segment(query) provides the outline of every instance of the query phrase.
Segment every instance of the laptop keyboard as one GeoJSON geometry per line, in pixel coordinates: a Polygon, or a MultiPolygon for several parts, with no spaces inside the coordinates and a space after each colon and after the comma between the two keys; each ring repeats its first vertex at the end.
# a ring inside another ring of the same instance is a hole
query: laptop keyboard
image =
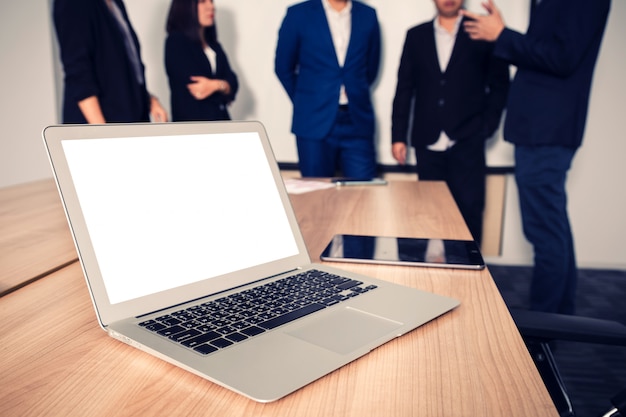
{"type": "Polygon", "coordinates": [[[208,302],[139,323],[140,326],[204,355],[212,353],[218,350],[258,335],[287,323],[377,288],[375,285],[366,285],[359,281],[317,270],[311,270],[305,272],[208,302]]]}

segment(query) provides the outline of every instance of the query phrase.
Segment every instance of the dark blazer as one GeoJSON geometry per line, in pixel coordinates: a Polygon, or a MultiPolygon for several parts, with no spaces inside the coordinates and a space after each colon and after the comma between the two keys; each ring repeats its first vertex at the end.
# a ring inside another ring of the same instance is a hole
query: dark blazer
{"type": "Polygon", "coordinates": [[[357,1],[352,1],[352,21],[351,36],[344,66],[340,68],[325,13],[321,0],[310,0],[289,7],[280,28],[275,58],[275,72],[293,103],[293,115],[292,132],[297,136],[313,139],[322,139],[328,134],[334,123],[337,111],[341,84],[345,85],[346,91],[349,101],[349,111],[353,121],[359,131],[354,133],[361,136],[372,136],[374,131],[374,114],[370,93],[370,87],[377,77],[380,61],[380,30],[375,10],[357,1]]]}
{"type": "Polygon", "coordinates": [[[172,121],[230,120],[230,116],[227,110],[227,104],[234,100],[238,87],[238,78],[231,68],[225,53],[219,43],[212,47],[216,53],[216,70],[213,74],[210,62],[204,52],[201,44],[190,39],[182,33],[172,33],[166,38],[165,49],[165,65],[169,81],[171,96],[171,103],[172,121]],[[231,90],[228,95],[217,92],[202,100],[197,100],[189,93],[187,86],[191,81],[190,76],[203,76],[209,78],[222,79],[229,83],[231,90]]]}
{"type": "Polygon", "coordinates": [[[610,8],[610,0],[543,0],[534,8],[526,35],[507,29],[502,32],[495,45],[495,55],[507,60],[518,68],[509,96],[504,131],[504,139],[518,145],[552,145],[578,148],[581,144],[584,132],[593,73],[610,8]]]}
{"type": "MultiPolygon", "coordinates": [[[[94,95],[98,97],[105,119],[109,122],[130,122],[149,121],[150,98],[144,83],[140,84],[136,78],[125,48],[123,33],[103,0],[54,0],[53,16],[65,74],[64,81],[63,123],[87,123],[77,103],[82,100],[94,95]]],[[[136,49],[140,52],[139,42],[130,24],[123,2],[119,0],[114,0],[121,10],[130,28],[136,49]]]]}
{"type": "Polygon", "coordinates": [[[446,71],[442,73],[439,64],[435,42],[434,21],[430,21],[410,29],[407,33],[399,67],[397,86],[393,103],[392,124],[392,142],[407,142],[408,138],[409,120],[413,118],[411,141],[413,146],[423,148],[436,142],[442,130],[453,140],[486,139],[492,135],[499,126],[509,86],[509,75],[508,64],[493,57],[493,43],[472,41],[460,25],[454,47],[446,71]],[[412,115],[410,108],[414,102],[412,115]]]}

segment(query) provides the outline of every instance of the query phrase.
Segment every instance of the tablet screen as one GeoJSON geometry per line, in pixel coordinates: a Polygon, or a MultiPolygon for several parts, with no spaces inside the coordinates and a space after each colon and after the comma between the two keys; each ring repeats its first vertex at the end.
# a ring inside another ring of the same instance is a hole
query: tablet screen
{"type": "Polygon", "coordinates": [[[321,255],[321,260],[330,261],[357,262],[439,267],[477,269],[481,269],[485,267],[484,261],[476,242],[467,240],[431,239],[425,238],[387,237],[378,236],[348,235],[335,235],[321,255]]]}

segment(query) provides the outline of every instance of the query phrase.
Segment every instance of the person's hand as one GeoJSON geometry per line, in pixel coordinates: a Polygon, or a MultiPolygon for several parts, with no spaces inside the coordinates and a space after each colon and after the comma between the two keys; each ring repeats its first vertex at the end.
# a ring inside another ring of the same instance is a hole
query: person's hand
{"type": "Polygon", "coordinates": [[[168,118],[166,110],[162,106],[159,101],[155,96],[151,96],[150,114],[153,122],[167,122],[168,118]]]}
{"type": "Polygon", "coordinates": [[[407,148],[405,143],[401,142],[396,142],[392,144],[392,154],[395,160],[403,166],[406,162],[407,148]]]}
{"type": "Polygon", "coordinates": [[[106,123],[99,101],[98,97],[94,95],[86,98],[78,102],[78,106],[86,120],[90,124],[101,124],[106,123]]]}
{"type": "Polygon", "coordinates": [[[460,13],[469,19],[464,22],[464,28],[472,40],[496,41],[505,27],[505,24],[499,9],[496,6],[493,0],[487,0],[487,2],[483,2],[482,5],[487,12],[487,15],[481,15],[462,9],[460,13]]]}
{"type": "Polygon", "coordinates": [[[197,100],[203,100],[216,92],[220,92],[227,94],[230,88],[227,82],[223,80],[212,79],[202,76],[191,76],[189,80],[193,81],[187,85],[190,94],[197,100]]]}
{"type": "Polygon", "coordinates": [[[209,78],[201,76],[191,76],[190,79],[192,82],[187,85],[188,90],[191,95],[197,100],[202,100],[210,95],[209,86],[209,78]]]}

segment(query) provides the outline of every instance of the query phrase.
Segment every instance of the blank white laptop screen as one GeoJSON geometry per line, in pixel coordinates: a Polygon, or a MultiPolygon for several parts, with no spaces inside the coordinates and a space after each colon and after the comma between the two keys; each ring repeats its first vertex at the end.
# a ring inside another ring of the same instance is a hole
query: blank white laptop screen
{"type": "Polygon", "coordinates": [[[257,132],[201,135],[65,140],[62,144],[110,302],[114,304],[295,255],[298,249],[257,132]],[[236,173],[231,172],[233,164],[237,166],[236,173]]]}

